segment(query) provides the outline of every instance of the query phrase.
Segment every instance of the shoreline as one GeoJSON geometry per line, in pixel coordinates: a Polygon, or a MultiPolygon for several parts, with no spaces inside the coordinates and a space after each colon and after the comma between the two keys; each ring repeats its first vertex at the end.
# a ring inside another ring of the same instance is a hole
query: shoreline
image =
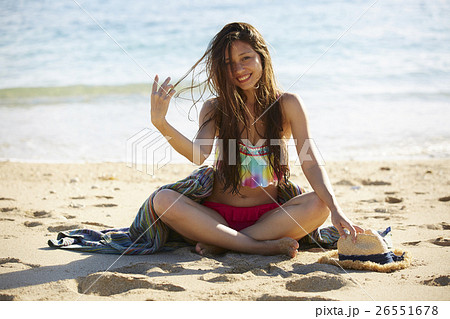
{"type": "MultiPolygon", "coordinates": [[[[76,228],[87,228],[99,230],[111,227],[129,227],[141,204],[157,187],[184,178],[198,166],[187,164],[170,164],[161,168],[153,177],[128,166],[124,163],[34,163],[0,162],[1,255],[0,262],[0,295],[3,300],[344,300],[449,300],[450,257],[449,253],[450,231],[448,216],[450,201],[445,201],[450,195],[450,159],[430,159],[430,160],[326,162],[326,168],[338,200],[347,216],[356,224],[364,228],[383,229],[391,225],[394,247],[409,251],[413,258],[412,265],[406,269],[386,274],[361,271],[343,271],[336,267],[316,263],[325,252],[317,248],[302,250],[293,260],[283,256],[262,256],[233,253],[208,258],[194,254],[191,246],[181,247],[172,252],[164,252],[143,256],[128,256],[89,254],[54,249],[47,247],[47,240],[56,238],[58,231],[76,228]],[[91,293],[82,293],[81,287],[105,272],[91,293]],[[316,280],[324,280],[320,290],[314,289],[316,280]],[[400,203],[387,202],[386,197],[396,197],[400,203]]],[[[310,190],[300,169],[291,167],[291,180],[310,190]]]]}
{"type": "MultiPolygon", "coordinates": [[[[358,158],[342,159],[337,159],[325,160],[325,164],[330,163],[334,164],[335,163],[358,162],[369,163],[386,162],[399,161],[403,162],[436,161],[444,161],[449,160],[450,162],[450,157],[440,157],[428,155],[424,155],[423,157],[399,158],[395,157],[389,158],[388,157],[384,158],[382,157],[378,158],[362,159],[358,158]]],[[[123,164],[127,165],[128,162],[121,160],[84,160],[74,161],[42,160],[26,159],[4,158],[0,158],[0,163],[9,163],[32,164],[123,164]]],[[[189,165],[196,166],[195,164],[191,164],[188,160],[181,162],[172,162],[165,165],[189,165]]],[[[296,161],[289,161],[289,164],[292,165],[296,161]]],[[[211,159],[210,164],[214,163],[211,159]]],[[[208,165],[206,163],[201,165],[208,165]]]]}

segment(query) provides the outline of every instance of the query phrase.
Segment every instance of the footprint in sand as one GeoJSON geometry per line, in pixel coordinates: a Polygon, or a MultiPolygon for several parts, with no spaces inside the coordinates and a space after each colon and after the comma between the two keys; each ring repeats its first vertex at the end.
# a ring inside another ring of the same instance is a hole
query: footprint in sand
{"type": "Polygon", "coordinates": [[[253,274],[261,276],[262,275],[268,276],[266,275],[275,276],[280,276],[283,278],[291,277],[292,275],[292,273],[284,270],[276,265],[270,264],[269,263],[267,271],[265,271],[261,269],[256,269],[252,271],[253,274]]]}
{"type": "Polygon", "coordinates": [[[357,185],[353,182],[352,181],[343,179],[344,180],[341,180],[335,183],[335,185],[349,186],[353,186],[357,185]]]}
{"type": "Polygon", "coordinates": [[[50,226],[46,229],[50,232],[58,232],[70,230],[75,229],[79,229],[84,227],[78,224],[73,224],[65,225],[67,224],[63,224],[61,225],[50,226]]]}
{"type": "Polygon", "coordinates": [[[377,216],[373,216],[370,218],[381,219],[386,220],[390,220],[390,217],[386,216],[376,215],[377,216]]]}
{"type": "Polygon", "coordinates": [[[232,274],[242,274],[248,272],[255,272],[253,273],[264,271],[262,272],[269,273],[271,270],[272,265],[271,263],[265,264],[263,267],[258,261],[242,260],[234,258],[229,256],[229,262],[230,268],[225,271],[225,273],[232,274]]]}
{"type": "Polygon", "coordinates": [[[177,273],[181,272],[185,270],[184,267],[177,265],[175,265],[163,263],[161,264],[157,264],[157,267],[161,268],[164,271],[168,273],[177,273]]]}
{"type": "Polygon", "coordinates": [[[370,180],[363,180],[361,181],[362,185],[367,186],[382,186],[391,185],[391,183],[390,182],[382,181],[373,181],[369,179],[370,180]]]}
{"type": "Polygon", "coordinates": [[[310,292],[320,292],[332,290],[336,290],[342,288],[346,286],[352,286],[353,282],[343,277],[338,275],[334,275],[322,272],[315,272],[298,279],[292,280],[286,283],[286,289],[290,291],[299,292],[297,291],[310,292]]]}
{"type": "Polygon", "coordinates": [[[397,191],[387,191],[383,193],[386,195],[394,195],[398,193],[397,191]]]}
{"type": "Polygon", "coordinates": [[[47,218],[52,216],[51,213],[48,212],[43,210],[44,211],[34,211],[32,214],[33,217],[38,218],[47,218]]]}
{"type": "Polygon", "coordinates": [[[258,301],[337,301],[336,299],[326,298],[319,296],[314,296],[310,297],[304,296],[289,296],[273,295],[265,294],[255,299],[258,301]]]}
{"type": "Polygon", "coordinates": [[[241,281],[256,276],[252,274],[251,273],[245,274],[221,274],[219,275],[211,273],[207,273],[199,277],[200,280],[206,281],[212,283],[227,283],[241,281]]]}
{"type": "Polygon", "coordinates": [[[97,273],[91,274],[86,277],[79,278],[77,279],[78,287],[78,292],[84,294],[93,294],[103,296],[109,296],[129,291],[135,289],[150,289],[168,291],[172,292],[185,291],[183,287],[167,283],[154,283],[152,279],[146,276],[142,275],[123,274],[119,273],[106,272],[104,273],[97,273]]]}
{"type": "Polygon", "coordinates": [[[430,242],[436,245],[441,246],[450,246],[450,240],[446,238],[440,237],[438,237],[438,238],[430,240],[430,242]]]}
{"type": "Polygon", "coordinates": [[[82,224],[92,226],[97,226],[107,228],[113,228],[113,226],[109,226],[101,223],[93,222],[82,222],[82,224]]]}
{"type": "Polygon", "coordinates": [[[448,223],[444,222],[440,223],[434,224],[427,224],[418,226],[421,228],[425,228],[433,230],[446,230],[450,229],[450,225],[448,223]]]}
{"type": "Polygon", "coordinates": [[[40,266],[41,265],[35,264],[31,264],[22,262],[20,259],[9,257],[5,257],[7,258],[0,258],[0,267],[7,268],[22,269],[39,268],[40,266]]]}
{"type": "Polygon", "coordinates": [[[332,274],[336,274],[336,275],[340,273],[340,269],[333,265],[327,264],[317,264],[319,263],[311,264],[304,264],[296,263],[292,265],[292,273],[298,274],[301,275],[305,275],[316,272],[332,274]]]}
{"type": "Polygon", "coordinates": [[[100,196],[96,196],[96,198],[113,199],[115,197],[111,196],[102,195],[100,196]]]}
{"type": "Polygon", "coordinates": [[[434,276],[429,279],[422,281],[421,283],[425,285],[432,286],[447,286],[449,285],[450,277],[449,275],[443,275],[441,276],[434,276]]]}
{"type": "Polygon", "coordinates": [[[408,242],[403,242],[402,245],[412,246],[416,246],[420,244],[422,242],[420,241],[412,241],[408,242]]]}
{"type": "Polygon", "coordinates": [[[24,225],[27,227],[35,227],[43,225],[41,222],[35,221],[28,221],[24,222],[24,225]]]}
{"type": "Polygon", "coordinates": [[[366,203],[376,203],[380,201],[377,199],[362,199],[364,200],[359,200],[359,202],[366,203]]]}
{"type": "Polygon", "coordinates": [[[403,199],[401,198],[399,198],[391,196],[387,196],[385,199],[385,202],[392,204],[399,203],[403,201],[403,199]]]}
{"type": "Polygon", "coordinates": [[[115,204],[109,203],[105,203],[103,204],[99,204],[93,205],[96,207],[115,207],[119,205],[115,204]]]}
{"type": "MultiPolygon", "coordinates": [[[[244,274],[246,277],[251,276],[280,276],[284,278],[290,277],[292,274],[273,264],[274,263],[269,263],[265,265],[257,264],[251,264],[246,262],[238,261],[229,269],[225,270],[225,275],[228,274],[234,275],[235,274],[240,275],[244,274]]],[[[226,281],[227,279],[223,280],[226,281]]],[[[238,278],[240,277],[235,277],[238,278]]]]}
{"type": "Polygon", "coordinates": [[[69,205],[70,208],[84,208],[85,206],[85,205],[78,203],[71,202],[69,205]]]}
{"type": "Polygon", "coordinates": [[[149,276],[165,275],[169,273],[179,273],[185,270],[183,266],[171,264],[163,263],[154,264],[148,263],[139,263],[128,266],[126,266],[114,269],[112,271],[125,274],[139,274],[149,276]]]}
{"type": "Polygon", "coordinates": [[[70,197],[70,199],[77,200],[85,199],[85,196],[77,196],[73,197],[70,197]]]}

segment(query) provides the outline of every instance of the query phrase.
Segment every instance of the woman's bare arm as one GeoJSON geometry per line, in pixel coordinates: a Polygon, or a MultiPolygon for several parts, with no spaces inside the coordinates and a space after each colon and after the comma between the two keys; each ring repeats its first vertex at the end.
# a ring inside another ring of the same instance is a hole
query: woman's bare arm
{"type": "Polygon", "coordinates": [[[209,118],[214,106],[213,100],[206,101],[202,107],[199,117],[199,129],[193,141],[190,140],[167,122],[166,116],[171,97],[174,95],[174,91],[169,83],[170,77],[165,81],[158,90],[158,78],[156,75],[152,90],[151,105],[151,119],[152,123],[168,141],[171,146],[179,153],[196,165],[201,165],[211,153],[214,139],[216,135],[215,122],[210,120],[206,125],[202,126],[209,118]]]}
{"type": "Polygon", "coordinates": [[[353,224],[344,214],[337,201],[327,174],[325,169],[321,163],[319,156],[319,152],[315,149],[315,144],[310,137],[307,118],[300,98],[293,94],[285,93],[282,98],[283,110],[290,124],[292,135],[296,142],[296,146],[303,172],[314,190],[321,200],[327,205],[331,212],[332,221],[338,230],[341,236],[345,234],[342,228],[347,228],[350,232],[354,239],[357,232],[363,232],[361,228],[353,224]]]}

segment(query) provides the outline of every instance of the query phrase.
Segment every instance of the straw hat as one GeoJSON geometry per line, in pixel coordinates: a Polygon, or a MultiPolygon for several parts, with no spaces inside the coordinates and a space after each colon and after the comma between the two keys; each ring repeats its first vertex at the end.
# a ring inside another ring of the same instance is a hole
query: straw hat
{"type": "MultiPolygon", "coordinates": [[[[407,252],[397,249],[389,251],[387,243],[381,235],[377,232],[369,229],[362,233],[357,235],[355,244],[352,240],[351,236],[343,237],[339,239],[337,244],[338,250],[331,251],[319,259],[318,263],[326,263],[335,265],[339,265],[343,268],[365,270],[384,272],[390,272],[408,267],[411,262],[411,258],[407,252]]],[[[390,230],[389,228],[382,233],[385,237],[390,230]]]]}

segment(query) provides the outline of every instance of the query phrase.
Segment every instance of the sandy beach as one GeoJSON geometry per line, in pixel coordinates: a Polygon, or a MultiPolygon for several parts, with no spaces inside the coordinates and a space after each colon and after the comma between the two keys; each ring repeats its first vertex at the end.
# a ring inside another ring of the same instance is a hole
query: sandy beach
{"type": "MultiPolygon", "coordinates": [[[[344,271],[336,266],[316,263],[326,252],[319,248],[300,251],[296,257],[249,255],[231,252],[219,256],[203,257],[195,253],[192,246],[179,247],[174,251],[142,256],[130,256],[91,254],[54,249],[47,246],[47,240],[56,238],[58,231],[76,228],[100,229],[129,226],[143,201],[159,186],[184,178],[196,167],[189,165],[173,164],[163,167],[153,177],[128,167],[125,163],[45,164],[0,162],[1,255],[0,262],[0,300],[282,300],[409,300],[449,300],[450,246],[450,226],[448,222],[450,210],[450,160],[429,160],[368,162],[351,161],[326,163],[327,170],[341,205],[348,216],[361,227],[381,230],[391,225],[394,247],[409,251],[414,260],[409,268],[389,273],[348,270],[344,271]],[[83,291],[97,280],[88,292],[83,291]]],[[[303,187],[309,187],[299,167],[292,167],[291,179],[303,187]]]]}

